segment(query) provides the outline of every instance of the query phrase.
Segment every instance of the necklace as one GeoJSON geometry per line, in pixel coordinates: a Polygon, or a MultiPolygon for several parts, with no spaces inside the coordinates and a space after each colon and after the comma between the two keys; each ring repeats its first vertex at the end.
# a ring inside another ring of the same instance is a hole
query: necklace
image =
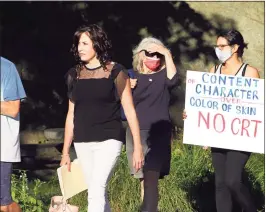
{"type": "Polygon", "coordinates": [[[100,66],[94,68],[90,68],[85,65],[85,68],[90,71],[92,71],[98,69],[102,67],[102,65],[98,65],[100,66]]]}

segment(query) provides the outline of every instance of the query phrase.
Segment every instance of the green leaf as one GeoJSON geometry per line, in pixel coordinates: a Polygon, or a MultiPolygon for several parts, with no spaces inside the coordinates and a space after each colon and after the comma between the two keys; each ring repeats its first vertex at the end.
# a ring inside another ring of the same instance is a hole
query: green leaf
{"type": "Polygon", "coordinates": [[[36,205],[37,202],[36,199],[30,196],[29,198],[29,202],[32,204],[36,205]]]}

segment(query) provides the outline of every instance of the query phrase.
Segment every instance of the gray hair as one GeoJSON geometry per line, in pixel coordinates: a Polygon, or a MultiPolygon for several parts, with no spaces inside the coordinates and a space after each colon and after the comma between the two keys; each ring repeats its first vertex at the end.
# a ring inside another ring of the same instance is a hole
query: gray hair
{"type": "Polygon", "coordinates": [[[142,50],[146,50],[151,44],[155,44],[160,45],[166,48],[164,44],[158,39],[153,37],[148,37],[143,39],[142,39],[140,43],[133,49],[133,64],[132,62],[133,68],[134,70],[139,72],[143,72],[143,64],[142,62],[144,57],[139,54],[142,50]]]}

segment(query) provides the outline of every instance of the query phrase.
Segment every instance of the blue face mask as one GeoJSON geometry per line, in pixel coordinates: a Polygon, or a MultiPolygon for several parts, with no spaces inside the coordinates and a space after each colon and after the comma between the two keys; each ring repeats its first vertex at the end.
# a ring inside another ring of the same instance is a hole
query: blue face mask
{"type": "Polygon", "coordinates": [[[220,50],[217,46],[215,49],[215,51],[216,55],[220,62],[223,63],[227,61],[232,55],[233,53],[232,54],[232,49],[228,50],[223,50],[225,51],[220,50]]]}

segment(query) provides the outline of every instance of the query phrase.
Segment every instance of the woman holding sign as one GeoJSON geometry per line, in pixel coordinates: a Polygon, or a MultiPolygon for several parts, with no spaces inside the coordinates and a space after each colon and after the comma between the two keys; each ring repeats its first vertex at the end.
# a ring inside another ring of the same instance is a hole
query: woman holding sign
{"type": "Polygon", "coordinates": [[[111,211],[107,198],[106,188],[113,169],[121,152],[123,137],[123,133],[120,108],[122,103],[127,119],[133,135],[134,147],[132,166],[137,170],[141,168],[143,164],[143,157],[142,148],[140,140],[139,125],[132,99],[130,84],[125,68],[121,65],[112,61],[109,54],[111,44],[105,32],[97,25],[81,26],[74,34],[74,40],[72,50],[77,61],[76,66],[67,72],[67,79],[69,103],[69,107],[66,120],[63,152],[62,156],[61,165],[67,165],[70,171],[70,164],[69,149],[73,139],[76,153],[83,170],[86,181],[88,185],[88,212],[102,212],[111,211]]]}
{"type": "Polygon", "coordinates": [[[126,144],[127,154],[129,162],[131,174],[136,178],[140,179],[143,202],[141,211],[146,212],[153,212],[157,211],[158,199],[158,180],[169,174],[171,155],[171,139],[172,127],[169,114],[170,91],[177,82],[177,71],[170,52],[160,40],[150,37],[142,40],[139,44],[133,51],[133,68],[135,71],[135,79],[131,79],[130,81],[133,88],[133,98],[140,125],[140,131],[142,144],[145,157],[145,163],[143,169],[136,172],[132,166],[132,155],[134,149],[131,131],[128,128],[126,138],[126,144]]]}
{"type": "MultiPolygon", "coordinates": [[[[242,175],[245,165],[249,158],[251,153],[247,152],[224,149],[216,148],[211,148],[212,158],[212,163],[214,168],[215,174],[216,196],[216,204],[217,212],[232,212],[232,198],[238,201],[245,212],[256,212],[255,206],[252,200],[251,195],[248,190],[242,182],[242,175]]],[[[242,61],[242,56],[247,45],[244,41],[243,36],[236,30],[230,30],[219,35],[217,39],[217,45],[215,45],[215,52],[221,64],[212,68],[210,71],[212,73],[230,75],[244,77],[259,78],[259,74],[257,69],[243,62],[242,61]]],[[[186,118],[185,111],[182,117],[186,118]]],[[[208,147],[204,147],[206,150],[208,147]]]]}

